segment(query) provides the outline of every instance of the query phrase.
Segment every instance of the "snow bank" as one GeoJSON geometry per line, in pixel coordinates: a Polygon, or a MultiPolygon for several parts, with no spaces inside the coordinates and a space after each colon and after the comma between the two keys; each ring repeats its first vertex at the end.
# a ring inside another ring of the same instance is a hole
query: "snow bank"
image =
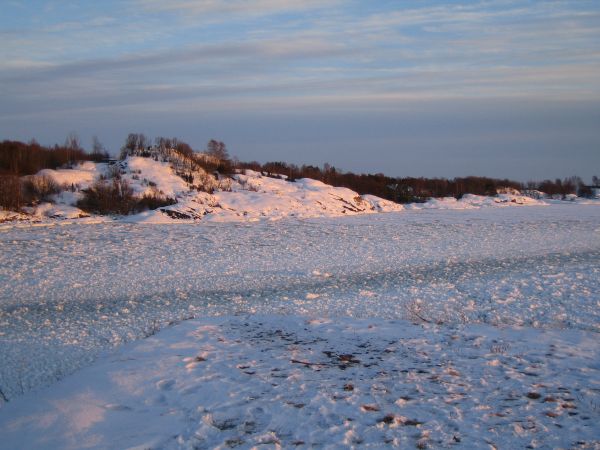
{"type": "Polygon", "coordinates": [[[422,204],[415,204],[412,208],[439,209],[475,209],[485,207],[527,206],[543,206],[548,204],[543,201],[520,195],[510,194],[499,194],[493,197],[481,196],[471,194],[467,194],[457,200],[455,197],[437,198],[433,198],[422,204]]]}
{"type": "Polygon", "coordinates": [[[140,196],[158,191],[168,197],[175,198],[190,190],[188,184],[180,177],[176,175],[168,162],[155,161],[151,158],[137,157],[128,157],[125,163],[125,178],[133,188],[135,193],[140,196]]]}
{"type": "Polygon", "coordinates": [[[46,175],[53,179],[58,185],[68,187],[73,186],[79,189],[84,189],[89,187],[97,179],[100,174],[105,172],[106,164],[101,164],[87,161],[79,164],[71,169],[59,169],[55,170],[51,169],[44,169],[37,173],[40,175],[46,175]]]}
{"type": "MultiPolygon", "coordinates": [[[[364,197],[349,189],[334,187],[313,179],[301,179],[291,183],[284,179],[265,176],[249,170],[242,174],[235,175],[230,190],[217,191],[212,194],[201,192],[179,191],[178,204],[160,209],[158,212],[139,215],[139,220],[146,223],[150,222],[163,223],[170,221],[211,221],[218,222],[241,221],[276,220],[288,217],[306,218],[339,216],[381,212],[401,211],[403,206],[372,196],[364,197]]],[[[129,221],[136,221],[138,218],[130,218],[129,221]]]]}
{"type": "MultiPolygon", "coordinates": [[[[33,208],[24,208],[34,219],[58,219],[62,220],[67,219],[77,219],[90,217],[91,216],[78,208],[66,203],[54,203],[44,202],[33,208]]],[[[70,196],[62,195],[61,199],[69,197],[69,201],[73,201],[70,196]]]]}
{"type": "Polygon", "coordinates": [[[118,218],[118,220],[131,223],[163,223],[209,221],[220,222],[270,220],[277,220],[288,217],[308,218],[399,211],[403,209],[401,205],[372,196],[361,196],[349,189],[332,187],[316,180],[305,179],[289,182],[282,178],[271,178],[249,170],[230,179],[217,180],[214,176],[199,169],[194,172],[194,181],[189,183],[179,176],[170,163],[142,157],[130,157],[112,165],[85,162],[72,169],[42,170],[38,175],[47,175],[66,188],[71,188],[73,192],[65,191],[54,197],[55,207],[46,204],[27,210],[31,215],[30,220],[35,222],[87,216],[83,212],[73,207],[82,195],[81,190],[88,188],[101,176],[116,170],[131,186],[136,196],[151,195],[176,198],[177,204],[132,216],[118,218]],[[215,189],[214,194],[198,191],[198,183],[215,189]]]}
{"type": "Polygon", "coordinates": [[[18,212],[11,211],[0,209],[0,224],[4,224],[20,222],[28,221],[31,217],[25,214],[18,212]]]}

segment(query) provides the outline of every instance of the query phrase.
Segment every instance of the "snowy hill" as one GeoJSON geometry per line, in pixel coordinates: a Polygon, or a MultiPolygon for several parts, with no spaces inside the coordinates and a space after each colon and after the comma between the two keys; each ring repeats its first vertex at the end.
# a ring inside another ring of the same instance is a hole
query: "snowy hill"
{"type": "Polygon", "coordinates": [[[76,219],[97,220],[76,207],[77,201],[82,198],[84,190],[89,188],[100,179],[106,179],[116,172],[130,185],[135,196],[156,195],[176,200],[176,204],[117,219],[129,222],[162,223],[177,221],[253,221],[262,219],[275,220],[287,217],[325,217],[382,212],[399,211],[403,209],[401,205],[370,195],[361,196],[350,189],[333,187],[315,180],[305,179],[289,182],[284,178],[272,178],[250,170],[227,177],[207,173],[195,167],[192,179],[185,180],[171,163],[138,156],[133,156],[114,164],[86,162],[72,169],[44,170],[37,175],[51,178],[65,190],[52,198],[53,202],[43,203],[26,211],[36,219],[76,219]]]}
{"type": "Polygon", "coordinates": [[[330,186],[318,181],[309,179],[301,179],[291,183],[284,179],[268,177],[249,170],[242,174],[234,175],[227,190],[218,190],[211,194],[204,192],[180,191],[177,197],[178,203],[158,210],[144,213],[129,219],[137,221],[162,222],[175,219],[182,220],[196,220],[227,221],[246,220],[253,221],[261,219],[275,220],[287,217],[325,217],[382,212],[399,211],[403,209],[401,205],[373,196],[362,196],[349,189],[330,186]]]}
{"type": "MultiPolygon", "coordinates": [[[[11,221],[44,222],[50,220],[74,220],[92,222],[115,220],[128,222],[159,223],[213,221],[217,222],[234,221],[276,220],[288,217],[312,218],[400,211],[404,209],[402,205],[371,195],[360,195],[350,189],[330,186],[319,181],[306,178],[288,182],[285,176],[268,176],[249,170],[234,174],[230,177],[209,173],[197,166],[193,167],[176,154],[168,161],[152,157],[130,156],[122,161],[107,163],[85,162],[71,169],[43,170],[35,176],[51,178],[63,190],[48,201],[25,209],[25,215],[3,213],[0,221],[11,221]],[[128,216],[109,218],[87,213],[76,207],[77,202],[83,198],[85,190],[100,182],[109,182],[112,176],[122,179],[131,187],[133,195],[138,198],[145,196],[172,200],[174,204],[128,216]]],[[[407,209],[471,209],[476,208],[533,205],[545,205],[546,202],[523,196],[517,193],[505,193],[492,197],[466,195],[459,200],[452,198],[432,199],[425,203],[406,205],[407,209]]]]}

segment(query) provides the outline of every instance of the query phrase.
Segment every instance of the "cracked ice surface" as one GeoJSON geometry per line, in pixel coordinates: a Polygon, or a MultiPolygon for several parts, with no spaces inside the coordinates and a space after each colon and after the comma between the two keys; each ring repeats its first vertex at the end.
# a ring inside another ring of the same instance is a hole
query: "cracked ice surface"
{"type": "Polygon", "coordinates": [[[437,324],[478,323],[557,329],[575,329],[594,333],[600,331],[600,208],[589,205],[552,205],[540,207],[458,211],[413,211],[357,217],[251,223],[177,225],[105,224],[15,228],[0,231],[0,388],[10,397],[54,381],[92,361],[101,351],[152,333],[167,324],[187,318],[248,313],[424,320],[437,324]]]}

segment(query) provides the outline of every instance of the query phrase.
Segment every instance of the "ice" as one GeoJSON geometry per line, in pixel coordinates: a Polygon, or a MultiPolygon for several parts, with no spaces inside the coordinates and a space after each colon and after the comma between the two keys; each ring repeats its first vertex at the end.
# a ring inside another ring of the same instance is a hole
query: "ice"
{"type": "Polygon", "coordinates": [[[339,218],[289,219],[251,223],[147,224],[111,223],[16,227],[0,229],[0,389],[9,402],[0,407],[0,439],[16,443],[12,448],[39,447],[41,436],[47,436],[48,447],[67,448],[83,441],[96,449],[109,447],[104,439],[115,438],[114,447],[208,448],[236,444],[249,446],[271,441],[287,446],[301,440],[310,445],[451,445],[455,437],[466,447],[577,446],[575,436],[588,443],[598,441],[598,333],[600,329],[600,207],[570,202],[539,207],[417,210],[339,218]],[[154,432],[130,431],[147,425],[156,424],[154,432]],[[378,365],[364,367],[371,356],[378,365]]]}
{"type": "Polygon", "coordinates": [[[545,207],[454,211],[405,211],[401,213],[341,219],[290,220],[250,224],[162,225],[114,224],[76,225],[6,230],[0,233],[0,315],[1,351],[0,386],[11,397],[54,380],[90,361],[102,350],[144,336],[168,324],[192,317],[248,312],[338,315],[360,317],[421,318],[434,322],[457,323],[468,322],[509,325],[599,330],[598,283],[600,245],[599,208],[585,205],[554,205],[545,207]]]}
{"type": "Polygon", "coordinates": [[[373,446],[377,447],[552,448],[593,448],[598,445],[599,349],[594,335],[578,330],[499,329],[482,324],[453,327],[426,324],[418,326],[400,320],[339,318],[327,320],[271,315],[229,316],[191,320],[121,349],[37,395],[29,394],[0,410],[0,437],[7,448],[117,448],[205,449],[267,445],[284,448],[299,446],[322,447],[373,446]]]}

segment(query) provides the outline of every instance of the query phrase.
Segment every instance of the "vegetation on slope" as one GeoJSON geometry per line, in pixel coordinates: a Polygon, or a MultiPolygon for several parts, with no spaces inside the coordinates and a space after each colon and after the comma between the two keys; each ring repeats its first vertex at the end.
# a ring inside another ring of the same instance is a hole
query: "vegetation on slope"
{"type": "MultiPolygon", "coordinates": [[[[190,145],[176,138],[157,137],[153,141],[140,133],[131,133],[127,137],[120,153],[120,158],[139,156],[169,163],[177,175],[187,182],[192,189],[211,193],[217,190],[228,190],[232,184],[228,178],[237,170],[252,169],[266,176],[285,179],[290,182],[303,178],[315,179],[336,187],[346,187],[362,195],[369,194],[400,203],[422,202],[432,197],[451,197],[460,198],[466,194],[471,194],[492,196],[499,192],[513,189],[517,190],[540,191],[552,196],[565,196],[571,194],[589,196],[592,190],[578,177],[522,183],[513,180],[474,176],[452,178],[392,177],[381,174],[359,174],[342,171],[326,163],[322,168],[312,165],[297,165],[284,162],[241,162],[231,159],[224,143],[216,140],[209,141],[204,152],[194,151],[190,145]]],[[[56,169],[62,167],[71,167],[79,161],[107,162],[110,156],[98,139],[94,138],[92,149],[89,153],[84,150],[75,134],[70,134],[64,144],[46,148],[35,141],[28,143],[7,140],[0,142],[0,207],[13,210],[42,201],[46,201],[66,187],[59,186],[50,178],[43,175],[35,175],[42,169],[56,169]]],[[[175,199],[156,193],[136,197],[128,183],[116,172],[83,191],[83,196],[77,206],[86,211],[102,214],[127,214],[176,203],[175,199]]]]}

